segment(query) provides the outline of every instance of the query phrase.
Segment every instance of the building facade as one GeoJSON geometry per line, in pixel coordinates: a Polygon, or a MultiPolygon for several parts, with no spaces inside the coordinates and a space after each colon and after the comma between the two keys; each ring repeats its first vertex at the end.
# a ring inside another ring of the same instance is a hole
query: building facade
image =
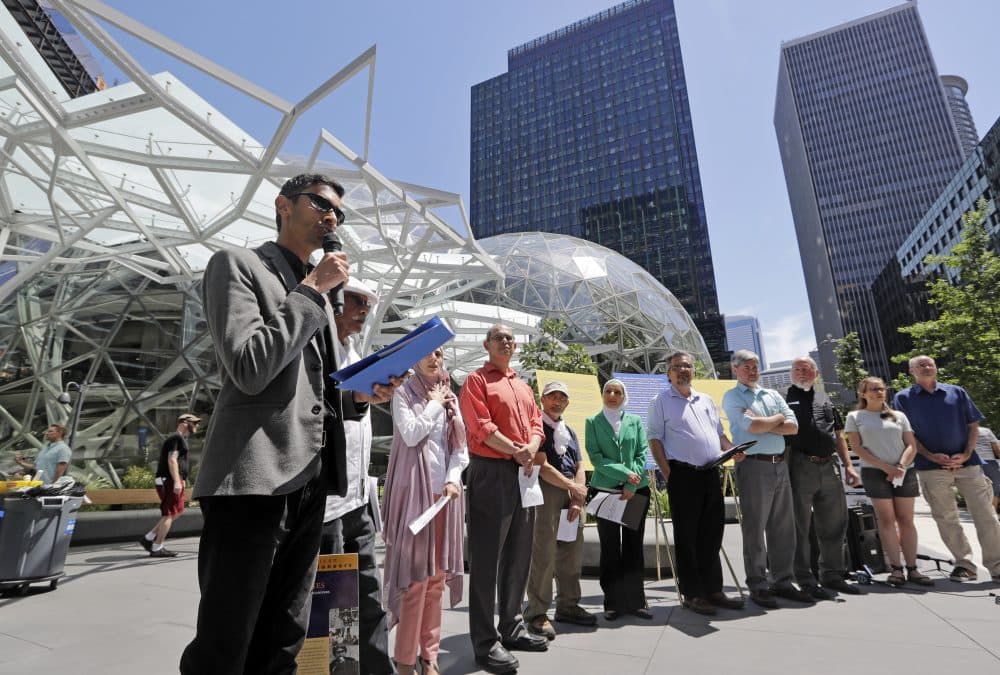
{"type": "Polygon", "coordinates": [[[859,335],[865,367],[873,373],[888,373],[888,360],[871,292],[872,283],[960,166],[964,158],[962,143],[914,1],[781,45],[774,123],[780,148],[824,378],[835,383],[833,341],[854,330],[859,335]]]}
{"type": "Polygon", "coordinates": [[[760,358],[759,368],[765,371],[768,367],[761,335],[760,325],[757,317],[744,315],[726,315],[725,320],[726,336],[729,349],[734,352],[740,349],[745,349],[755,352],[760,358]]]}
{"type": "Polygon", "coordinates": [[[581,237],[617,251],[644,268],[678,298],[698,326],[720,371],[729,368],[724,326],[718,307],[717,290],[673,0],[632,0],[509,50],[507,72],[472,87],[470,223],[477,238],[516,232],[541,231],[581,237]]]}
{"type": "MultiPolygon", "coordinates": [[[[947,256],[961,239],[964,213],[974,209],[980,199],[987,199],[986,226],[994,242],[994,249],[1000,252],[1000,212],[995,201],[1000,192],[1000,119],[998,119],[968,157],[886,265],[873,284],[872,291],[880,321],[883,341],[890,356],[907,352],[913,346],[908,337],[899,333],[900,327],[935,318],[934,307],[928,303],[927,280],[944,277],[954,282],[954,270],[927,261],[928,256],[947,256]]],[[[902,371],[902,366],[896,365],[894,371],[902,371]]]]}
{"type": "Polygon", "coordinates": [[[968,84],[965,79],[954,75],[945,75],[940,78],[961,143],[964,155],[968,156],[978,147],[979,137],[966,97],[968,90],[968,84]]]}

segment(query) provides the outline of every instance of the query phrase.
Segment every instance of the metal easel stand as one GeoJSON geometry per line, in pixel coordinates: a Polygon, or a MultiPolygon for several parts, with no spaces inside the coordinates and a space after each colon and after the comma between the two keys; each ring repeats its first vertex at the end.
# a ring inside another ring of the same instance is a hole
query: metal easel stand
{"type": "Polygon", "coordinates": [[[659,498],[660,492],[657,488],[655,470],[647,471],[653,507],[655,524],[654,523],[655,545],[656,571],[658,581],[662,581],[660,550],[660,534],[662,533],[668,561],[675,584],[678,602],[684,604],[679,588],[679,575],[672,554],[669,539],[666,528],[666,518],[662,511],[659,498]]]}
{"type": "MultiPolygon", "coordinates": [[[[723,498],[725,498],[727,491],[731,491],[734,497],[737,519],[738,523],[742,525],[742,514],[740,506],[739,498],[736,494],[734,471],[734,466],[731,462],[725,464],[722,469],[723,471],[722,488],[723,498]]],[[[724,545],[722,545],[721,551],[734,583],[739,593],[741,600],[745,600],[745,595],[744,590],[738,579],[724,545]]]]}

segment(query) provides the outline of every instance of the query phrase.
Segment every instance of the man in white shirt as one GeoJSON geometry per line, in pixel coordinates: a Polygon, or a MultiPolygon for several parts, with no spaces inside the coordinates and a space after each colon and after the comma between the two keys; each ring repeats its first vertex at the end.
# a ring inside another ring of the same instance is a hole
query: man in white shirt
{"type": "MultiPolygon", "coordinates": [[[[389,656],[386,617],[382,604],[380,581],[375,558],[376,517],[371,503],[378,495],[370,494],[368,476],[372,443],[370,412],[359,421],[345,420],[347,487],[344,497],[327,495],[320,552],[324,554],[337,553],[357,553],[359,569],[359,632],[360,662],[363,666],[363,672],[375,674],[396,673],[395,668],[389,656]]],[[[338,366],[343,368],[362,359],[351,336],[360,334],[370,311],[378,301],[378,296],[361,280],[351,276],[343,287],[343,314],[335,317],[336,333],[335,346],[338,366]]]]}

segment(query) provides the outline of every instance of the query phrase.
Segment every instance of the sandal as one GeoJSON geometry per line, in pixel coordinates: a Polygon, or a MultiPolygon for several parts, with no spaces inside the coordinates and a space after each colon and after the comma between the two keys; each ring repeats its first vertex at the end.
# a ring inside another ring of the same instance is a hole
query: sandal
{"type": "Polygon", "coordinates": [[[933,586],[935,582],[933,579],[917,570],[916,566],[906,566],[907,574],[907,580],[912,583],[922,586],[933,586]]]}
{"type": "Polygon", "coordinates": [[[432,662],[421,657],[420,659],[421,671],[425,675],[440,675],[440,671],[437,662],[432,662]]]}
{"type": "Polygon", "coordinates": [[[888,576],[886,581],[888,585],[895,588],[903,586],[906,582],[906,578],[903,573],[903,566],[891,565],[891,570],[892,570],[888,576]]]}

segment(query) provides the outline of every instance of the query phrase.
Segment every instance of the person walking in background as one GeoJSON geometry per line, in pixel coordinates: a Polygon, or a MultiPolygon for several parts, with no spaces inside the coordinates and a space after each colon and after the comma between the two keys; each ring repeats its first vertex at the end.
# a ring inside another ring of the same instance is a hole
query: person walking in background
{"type": "Polygon", "coordinates": [[[880,539],[891,568],[887,581],[890,586],[901,586],[908,580],[919,585],[933,585],[933,580],[918,571],[916,566],[917,532],[914,523],[914,499],[920,494],[916,474],[909,468],[916,453],[914,436],[907,416],[899,411],[893,411],[886,402],[887,390],[884,382],[878,377],[867,377],[859,383],[857,410],[850,412],[845,426],[853,451],[860,457],[862,464],[861,477],[863,486],[875,509],[880,539]],[[900,550],[908,573],[904,576],[900,558],[900,550]]]}
{"type": "Polygon", "coordinates": [[[798,432],[784,437],[789,448],[789,475],[793,498],[796,539],[794,573],[800,588],[817,600],[832,600],[831,590],[853,595],[862,593],[857,586],[847,583],[844,544],[847,531],[847,514],[846,497],[841,480],[841,469],[836,459],[839,455],[846,484],[853,486],[861,482],[852,465],[850,455],[843,433],[843,424],[840,414],[825,395],[817,392],[814,386],[819,373],[816,363],[808,356],[800,356],[792,360],[792,380],[785,397],[797,420],[798,432]],[[812,570],[811,528],[815,533],[818,549],[818,580],[812,570]]]}
{"type": "Polygon", "coordinates": [[[14,460],[20,467],[33,474],[33,479],[42,481],[46,483],[53,483],[63,476],[68,469],[72,456],[72,450],[64,440],[67,428],[59,424],[52,424],[43,432],[43,438],[46,442],[36,457],[34,462],[30,462],[24,459],[20,453],[15,454],[14,460]]]}
{"type": "Polygon", "coordinates": [[[581,595],[580,583],[583,546],[583,508],[587,492],[585,472],[579,442],[575,431],[567,425],[562,416],[570,401],[568,388],[563,382],[551,381],[544,386],[541,397],[545,439],[541,447],[547,458],[540,470],[540,481],[545,503],[536,509],[531,565],[527,588],[528,604],[525,616],[529,631],[552,640],[557,635],[547,615],[552,600],[553,576],[557,584],[555,621],[587,626],[596,626],[596,617],[579,606],[581,595]],[[560,541],[557,537],[562,511],[567,511],[567,520],[577,524],[574,541],[560,541]]]}
{"type": "Polygon", "coordinates": [[[993,491],[993,498],[992,502],[994,509],[1000,511],[1000,461],[1000,442],[989,427],[980,426],[975,450],[983,463],[983,471],[991,483],[993,491]]]}
{"type": "Polygon", "coordinates": [[[931,509],[942,539],[956,562],[949,579],[958,582],[977,579],[976,565],[972,560],[972,549],[961,524],[954,492],[956,488],[963,497],[974,524],[982,548],[983,563],[995,582],[1000,583],[1000,523],[992,504],[993,490],[983,472],[980,457],[975,451],[982,414],[962,387],[937,381],[937,365],[932,357],[922,355],[910,358],[909,367],[916,384],[897,393],[894,399],[894,407],[906,414],[913,428],[917,451],[916,464],[922,492],[931,509]]]}
{"type": "MultiPolygon", "coordinates": [[[[691,354],[679,350],[668,358],[669,387],[655,396],[650,404],[647,419],[647,434],[652,455],[666,480],[673,527],[677,569],[677,581],[685,607],[699,614],[714,615],[717,607],[740,610],[744,601],[727,597],[723,592],[723,575],[720,557],[725,524],[725,510],[719,470],[700,468],[717,460],[722,452],[731,449],[732,444],[724,433],[718,408],[710,397],[693,389],[691,383],[694,373],[694,360],[691,354]]],[[[734,460],[742,461],[745,455],[738,453],[734,460]]]]}
{"type": "Polygon", "coordinates": [[[509,367],[516,348],[515,337],[509,327],[498,323],[490,328],[483,344],[489,358],[484,366],[469,374],[459,394],[460,409],[468,429],[470,464],[467,474],[468,493],[469,613],[470,634],[476,662],[490,673],[515,672],[520,663],[508,650],[543,651],[548,649],[548,639],[529,633],[523,621],[522,606],[530,565],[535,509],[522,507],[518,471],[530,473],[532,465],[543,463],[545,456],[539,449],[545,437],[541,414],[535,402],[533,389],[509,367]],[[494,625],[494,609],[498,609],[499,623],[494,625]]]}
{"type": "Polygon", "coordinates": [[[598,518],[597,527],[600,543],[600,584],[604,594],[604,618],[611,622],[626,613],[648,620],[653,618],[647,603],[643,587],[644,563],[643,547],[646,516],[650,492],[645,467],[647,442],[641,419],[624,411],[628,398],[624,383],[615,378],[606,382],[602,390],[603,410],[587,419],[585,426],[585,446],[594,469],[590,487],[598,489],[620,491],[622,501],[640,497],[645,503],[639,526],[636,531],[611,520],[598,518]]]}
{"type": "Polygon", "coordinates": [[[463,555],[464,513],[461,474],[469,463],[465,426],[444,365],[443,350],[439,348],[416,364],[413,376],[397,390],[392,400],[393,436],[384,492],[385,590],[389,627],[396,626],[395,659],[400,675],[413,674],[418,654],[423,675],[440,674],[437,658],[440,645],[443,594],[447,586],[449,593],[449,606],[454,607],[462,598],[464,563],[463,555]],[[415,535],[407,525],[443,496],[450,500],[431,522],[415,535]]]}
{"type": "Polygon", "coordinates": [[[796,588],[792,582],[794,578],[794,558],[796,542],[791,485],[785,455],[785,436],[797,433],[798,425],[795,415],[779,392],[759,386],[759,357],[749,350],[738,350],[731,356],[731,365],[739,383],[723,395],[723,408],[728,418],[734,444],[740,444],[752,440],[758,442],[746,452],[746,459],[736,465],[736,477],[742,516],[741,522],[746,580],[752,601],[760,607],[770,609],[779,607],[773,596],[808,604],[816,602],[811,595],[796,588]],[[772,578],[770,585],[768,578],[769,570],[772,578]]]}
{"type": "Polygon", "coordinates": [[[138,541],[152,558],[165,558],[176,557],[178,553],[165,548],[164,543],[174,520],[184,512],[184,492],[189,469],[188,457],[189,449],[187,440],[189,436],[197,431],[201,419],[189,412],[178,416],[175,432],[166,437],[161,447],[155,478],[155,487],[160,500],[161,518],[154,527],[138,541]]]}

